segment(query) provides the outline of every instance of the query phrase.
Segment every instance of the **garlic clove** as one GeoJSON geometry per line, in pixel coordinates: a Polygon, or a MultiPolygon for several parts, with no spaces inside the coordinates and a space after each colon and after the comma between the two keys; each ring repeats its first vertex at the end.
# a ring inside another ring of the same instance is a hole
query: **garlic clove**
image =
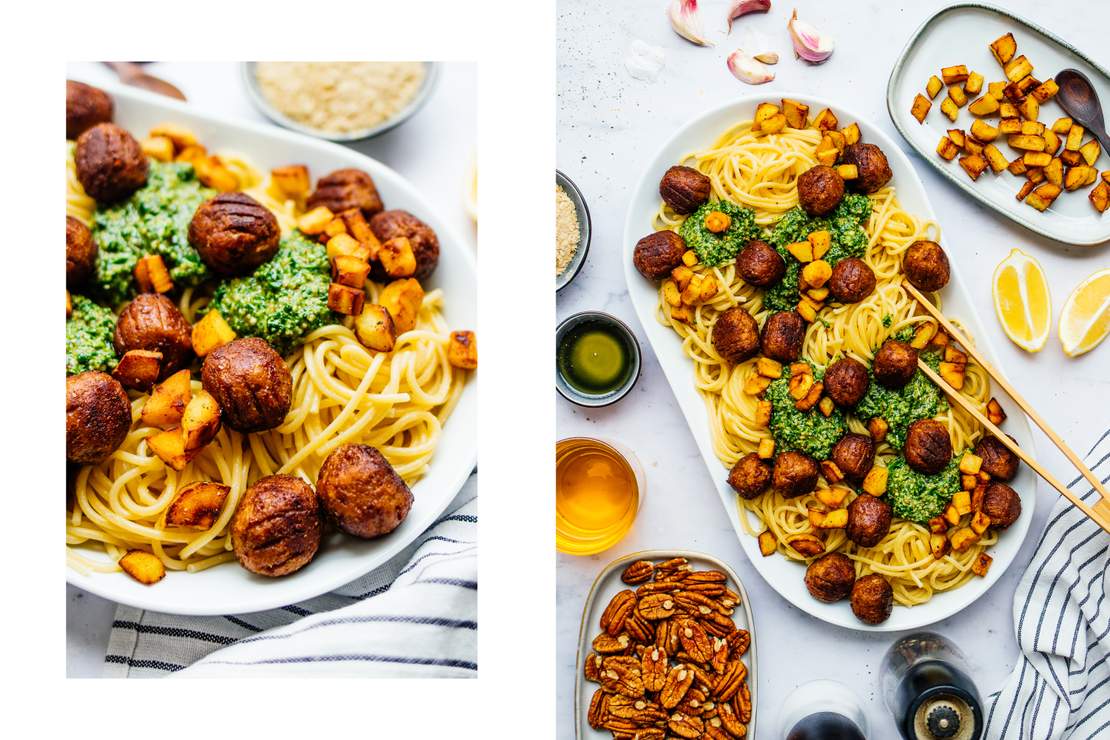
{"type": "Polygon", "coordinates": [[[771,0],[733,0],[727,16],[729,34],[735,19],[747,14],[755,12],[766,12],[770,10],[771,4],[771,0]]]}
{"type": "Polygon", "coordinates": [[[691,42],[701,46],[710,46],[714,45],[704,36],[701,20],[698,14],[697,0],[672,0],[667,10],[667,14],[673,29],[676,33],[691,42]]]}
{"type": "Polygon", "coordinates": [[[728,56],[727,63],[730,72],[738,79],[746,84],[757,85],[772,81],[775,77],[774,73],[762,63],[738,48],[728,56]]]}
{"type": "Polygon", "coordinates": [[[773,65],[778,63],[779,59],[777,52],[769,51],[753,55],[753,58],[763,63],[773,65]]]}
{"type": "Polygon", "coordinates": [[[788,24],[788,28],[796,55],[810,63],[819,64],[827,60],[833,52],[834,46],[832,38],[822,34],[812,25],[798,19],[796,8],[788,24]]]}

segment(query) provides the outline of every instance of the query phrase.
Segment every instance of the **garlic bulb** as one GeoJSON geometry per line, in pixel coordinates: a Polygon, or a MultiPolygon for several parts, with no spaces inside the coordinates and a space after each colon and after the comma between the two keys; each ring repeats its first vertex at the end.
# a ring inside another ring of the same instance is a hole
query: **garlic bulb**
{"type": "Polygon", "coordinates": [[[770,10],[771,4],[771,0],[733,0],[727,16],[728,24],[728,31],[731,32],[733,20],[749,13],[758,12],[766,12],[770,10]]]}
{"type": "Polygon", "coordinates": [[[700,18],[698,14],[697,0],[672,0],[667,12],[672,27],[676,33],[695,44],[702,46],[709,46],[713,45],[704,35],[700,18]]]}
{"type": "Polygon", "coordinates": [[[775,77],[774,73],[762,63],[738,48],[728,56],[727,63],[730,72],[738,79],[746,84],[757,85],[772,81],[775,77]]]}
{"type": "Polygon", "coordinates": [[[826,61],[833,52],[834,45],[831,37],[821,34],[811,24],[798,20],[796,8],[791,19],[788,23],[788,27],[796,55],[810,63],[818,64],[826,61]]]}

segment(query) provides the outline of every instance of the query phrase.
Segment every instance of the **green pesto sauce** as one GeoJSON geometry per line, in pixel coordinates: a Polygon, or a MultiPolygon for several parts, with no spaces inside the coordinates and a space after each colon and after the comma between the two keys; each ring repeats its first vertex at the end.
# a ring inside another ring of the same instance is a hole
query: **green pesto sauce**
{"type": "Polygon", "coordinates": [[[116,355],[113,344],[116,316],[109,309],[99,305],[85,297],[71,294],[72,312],[66,321],[66,360],[67,376],[91,370],[110,371],[116,364],[116,355]]]}
{"type": "Polygon", "coordinates": [[[284,356],[301,344],[305,335],[322,326],[338,322],[340,317],[329,309],[327,304],[330,279],[330,267],[325,246],[309,240],[297,231],[282,239],[279,249],[272,259],[259,267],[249,276],[223,280],[218,285],[209,306],[217,310],[239,336],[262,337],[284,356]]]}
{"type": "Polygon", "coordinates": [[[937,475],[925,475],[910,468],[903,457],[899,456],[887,462],[888,477],[886,497],[891,504],[894,516],[920,523],[924,523],[942,513],[956,491],[960,490],[958,463],[955,458],[937,475]]]}
{"type": "MultiPolygon", "coordinates": [[[[776,444],[776,452],[795,450],[802,452],[818,460],[829,459],[834,444],[848,431],[843,412],[837,407],[828,418],[815,407],[804,412],[795,408],[795,399],[790,395],[788,371],[784,371],[784,377],[772,381],[767,390],[766,397],[772,404],[770,428],[776,444]]],[[[820,380],[824,374],[824,368],[814,367],[816,379],[820,380]]]]}
{"type": "MultiPolygon", "coordinates": [[[[908,426],[919,419],[932,418],[947,408],[947,402],[939,388],[918,369],[906,385],[896,390],[887,388],[875,380],[873,371],[869,370],[870,383],[866,394],[855,408],[855,415],[865,420],[875,417],[883,418],[889,427],[886,439],[894,448],[901,449],[904,444],[908,426]]],[[[939,365],[940,358],[938,352],[922,353],[921,358],[934,369],[939,365]]]]}
{"type": "Polygon", "coordinates": [[[884,328],[889,328],[891,325],[893,319],[892,315],[888,313],[883,315],[882,320],[882,324],[884,328]]]}
{"type": "Polygon", "coordinates": [[[913,339],[915,331],[913,326],[911,325],[902,328],[893,334],[892,336],[895,340],[908,343],[913,339]]]}
{"type": "Polygon", "coordinates": [[[695,251],[701,264],[712,267],[733,259],[747,242],[759,235],[760,231],[755,222],[755,214],[753,210],[738,206],[730,202],[722,200],[703,204],[680,225],[678,232],[686,242],[687,247],[695,251]],[[721,211],[731,218],[730,226],[722,233],[713,233],[705,227],[706,216],[713,211],[721,211]]]}
{"type": "Polygon", "coordinates": [[[211,276],[195,249],[188,243],[188,227],[197,207],[216,193],[197,181],[192,165],[187,163],[167,163],[151,160],[147,184],[122,203],[97,210],[93,217],[92,232],[99,249],[95,282],[95,292],[98,299],[116,306],[133,294],[133,270],[138,259],[147,254],[158,254],[163,258],[177,287],[194,287],[211,276]]]}

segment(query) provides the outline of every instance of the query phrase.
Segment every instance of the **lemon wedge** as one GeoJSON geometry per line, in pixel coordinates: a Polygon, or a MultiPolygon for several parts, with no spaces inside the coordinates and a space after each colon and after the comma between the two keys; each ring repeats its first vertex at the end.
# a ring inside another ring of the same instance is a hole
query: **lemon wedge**
{"type": "Polygon", "coordinates": [[[1027,352],[1038,352],[1043,348],[1049,332],[1052,308],[1046,279],[1040,264],[1031,256],[1018,249],[1013,249],[997,267],[993,276],[992,292],[997,317],[1009,339],[1027,352]]]}
{"type": "Polygon", "coordinates": [[[1110,333],[1110,267],[1096,272],[1085,280],[1068,296],[1062,311],[1059,324],[1059,335],[1064,351],[1068,356],[1076,357],[1094,348],[1110,333]]]}

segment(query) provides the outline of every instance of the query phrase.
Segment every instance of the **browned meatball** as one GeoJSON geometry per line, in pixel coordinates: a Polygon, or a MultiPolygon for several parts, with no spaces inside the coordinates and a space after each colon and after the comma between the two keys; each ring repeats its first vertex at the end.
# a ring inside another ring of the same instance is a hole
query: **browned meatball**
{"type": "Polygon", "coordinates": [[[825,393],[839,406],[846,408],[854,406],[861,401],[867,391],[870,381],[866,367],[861,363],[849,357],[843,357],[829,366],[823,379],[825,393]]]}
{"type": "Polygon", "coordinates": [[[879,624],[887,620],[892,612],[894,601],[892,585],[880,574],[870,574],[857,579],[851,590],[850,599],[851,608],[856,617],[867,624],[879,624]]]}
{"type": "Polygon", "coordinates": [[[758,352],[760,345],[759,328],[757,323],[748,311],[738,305],[726,310],[717,317],[712,329],[712,343],[718,354],[727,361],[734,364],[739,363],[753,356],[758,352]]]}
{"type": "Polygon", "coordinates": [[[142,350],[162,352],[161,377],[164,378],[186,366],[192,354],[191,327],[174,302],[163,295],[155,293],[141,293],[118,316],[114,337],[114,344],[117,354],[121,356],[131,350],[142,350]]]}
{"type": "Polygon", "coordinates": [[[911,244],[904,254],[902,262],[903,270],[909,282],[921,291],[930,292],[942,289],[948,282],[950,278],[950,265],[946,254],[938,243],[928,240],[918,240],[911,244]]]}
{"type": "Polygon", "coordinates": [[[661,198],[678,214],[688,214],[693,212],[708,200],[711,192],[711,183],[709,178],[696,169],[685,166],[672,166],[666,172],[660,182],[659,191],[661,198]]]}
{"type": "Polygon", "coordinates": [[[319,179],[315,190],[308,198],[306,204],[309,209],[324,205],[334,214],[353,208],[359,208],[367,218],[383,210],[383,204],[376,189],[375,183],[368,173],[354,168],[345,168],[333,172],[319,179]]]}
{"type": "Polygon", "coordinates": [[[816,165],[799,176],[797,180],[797,187],[799,203],[809,216],[825,216],[832,212],[844,197],[844,180],[836,170],[826,165],[816,165]]]}
{"type": "Polygon", "coordinates": [[[110,375],[96,370],[66,377],[66,457],[69,462],[83,464],[100,463],[120,446],[130,430],[132,418],[130,401],[121,384],[110,375]]]}
{"type": "Polygon", "coordinates": [[[281,424],[289,410],[291,403],[292,381],[290,371],[281,357],[261,338],[241,338],[215,349],[206,357],[202,367],[202,385],[216,400],[221,409],[223,421],[231,428],[244,433],[256,432],[273,428],[281,424]]]}
{"type": "Polygon", "coordinates": [[[848,514],[849,518],[846,530],[847,537],[853,542],[863,547],[872,547],[880,543],[889,532],[892,520],[892,507],[885,500],[863,493],[851,502],[848,507],[848,514]]]}
{"type": "Polygon", "coordinates": [[[206,265],[221,275],[241,275],[250,272],[270,259],[278,250],[281,233],[276,217],[267,208],[250,196],[239,192],[220,193],[198,207],[190,223],[188,237],[190,244],[195,248],[206,265]]]}
{"type": "Polygon", "coordinates": [[[777,283],[783,278],[786,270],[786,265],[782,256],[773,248],[763,240],[752,239],[739,254],[736,261],[737,269],[742,278],[750,284],[760,287],[768,287],[777,283]]]}
{"type": "Polygon", "coordinates": [[[990,518],[991,526],[1001,529],[1007,528],[1019,518],[1022,508],[1020,498],[1014,489],[1002,482],[993,481],[988,484],[984,493],[981,508],[982,512],[990,518]]]}
{"type": "Polygon", "coordinates": [[[892,177],[892,173],[885,155],[879,147],[873,144],[863,143],[856,143],[846,147],[842,156],[842,162],[846,164],[855,164],[858,170],[858,176],[853,180],[849,181],[852,188],[859,192],[867,194],[876,192],[889,182],[892,177]]]}
{"type": "Polygon", "coordinates": [[[325,510],[341,530],[358,537],[371,538],[387,534],[400,525],[409,513],[413,502],[413,495],[408,486],[379,451],[367,445],[348,444],[339,447],[326,458],[319,472],[316,484],[317,493],[325,510]]]}
{"type": "Polygon", "coordinates": [[[287,475],[270,475],[258,480],[245,491],[231,521],[231,535],[233,550],[241,565],[252,573],[272,577],[287,575],[301,569],[313,559],[319,547],[322,531],[319,502],[312,488],[300,478],[287,475]]]}
{"type": "Polygon", "coordinates": [[[953,452],[950,438],[947,428],[941,423],[931,419],[924,419],[913,422],[908,428],[903,452],[908,465],[919,473],[934,475],[942,471],[951,460],[953,452]]]}
{"type": "Polygon", "coordinates": [[[873,372],[876,380],[882,385],[888,388],[897,389],[906,385],[912,378],[917,368],[917,351],[908,344],[891,338],[886,340],[876,354],[873,361],[873,372]]]}
{"type": "Polygon", "coordinates": [[[817,485],[819,474],[818,464],[814,459],[802,453],[794,451],[785,451],[776,456],[774,463],[772,478],[772,487],[782,493],[785,497],[790,498],[810,493],[817,485]]]}
{"type": "Polygon", "coordinates": [[[728,483],[742,498],[751,499],[762,493],[770,483],[772,475],[771,466],[754,453],[749,453],[737,461],[729,472],[728,483]]]}
{"type": "Polygon", "coordinates": [[[874,291],[876,284],[876,278],[874,272],[862,259],[850,257],[841,260],[834,266],[828,285],[830,292],[836,300],[846,303],[855,303],[861,301],[870,295],[874,291]]]}
{"type": "Polygon", "coordinates": [[[861,482],[874,464],[875,448],[873,441],[869,436],[853,433],[847,433],[832,447],[831,458],[848,480],[855,482],[861,482]]]}
{"type": "Polygon", "coordinates": [[[669,276],[672,270],[682,264],[682,256],[686,249],[685,240],[675,231],[663,230],[651,234],[640,239],[635,246],[633,257],[634,266],[642,275],[650,280],[657,281],[669,276]]]}
{"type": "Polygon", "coordinates": [[[92,127],[78,137],[75,154],[77,178],[88,195],[100,203],[112,203],[126,198],[146,184],[148,169],[148,162],[139,144],[129,132],[111,123],[101,123],[92,127]]]}
{"type": "MultiPolygon", "coordinates": [[[[408,239],[416,259],[416,271],[413,277],[420,281],[430,275],[436,268],[439,259],[440,249],[437,236],[433,229],[418,218],[403,210],[391,210],[378,213],[370,219],[370,226],[376,237],[383,242],[398,237],[404,237],[408,239]]],[[[372,277],[378,280],[383,280],[387,278],[379,263],[375,262],[372,277]]]]}
{"type": "Polygon", "coordinates": [[[110,122],[113,116],[113,102],[111,97],[101,89],[76,81],[66,80],[66,140],[76,140],[79,135],[96,124],[110,122]]]}
{"type": "Polygon", "coordinates": [[[805,582],[807,589],[814,598],[825,603],[832,603],[848,597],[855,581],[855,569],[851,560],[844,553],[834,552],[826,554],[810,563],[806,571],[805,582]]]}
{"type": "Polygon", "coordinates": [[[66,285],[68,290],[76,290],[82,287],[94,271],[98,251],[89,229],[80,221],[67,215],[66,220],[66,285]]]}
{"type": "Polygon", "coordinates": [[[1019,458],[999,440],[992,436],[982,438],[975,448],[974,454],[983,459],[980,470],[987,473],[994,479],[1007,482],[1013,479],[1017,473],[1019,464],[1019,458]]]}
{"type": "Polygon", "coordinates": [[[793,311],[785,311],[775,313],[768,317],[761,331],[761,346],[763,354],[772,359],[785,363],[792,362],[798,359],[801,355],[806,329],[805,322],[799,314],[793,311]]]}

